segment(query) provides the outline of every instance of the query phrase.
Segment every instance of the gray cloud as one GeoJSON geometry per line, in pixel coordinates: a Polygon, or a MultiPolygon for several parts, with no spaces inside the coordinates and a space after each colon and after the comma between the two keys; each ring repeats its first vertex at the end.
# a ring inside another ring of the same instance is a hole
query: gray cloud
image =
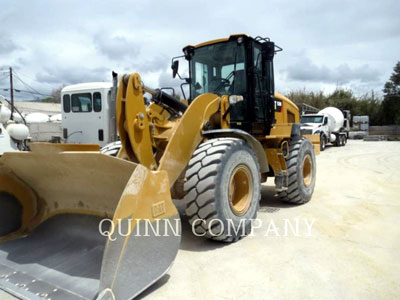
{"type": "Polygon", "coordinates": [[[126,57],[134,57],[138,55],[140,51],[140,46],[134,42],[122,36],[118,36],[108,37],[104,33],[95,35],[93,41],[96,46],[102,54],[107,56],[110,60],[119,60],[126,57]]]}
{"type": "Polygon", "coordinates": [[[83,67],[75,68],[73,67],[69,68],[63,67],[46,68],[41,72],[37,73],[36,76],[37,81],[47,83],[59,85],[62,84],[73,84],[85,82],[106,81],[111,81],[111,72],[109,69],[102,67],[92,69],[83,67]]]}
{"type": "Polygon", "coordinates": [[[165,55],[158,55],[154,57],[146,60],[136,59],[133,57],[129,59],[129,60],[133,61],[132,66],[132,70],[138,72],[142,73],[147,72],[155,72],[165,70],[170,64],[170,58],[169,58],[165,55]]]}
{"type": "Polygon", "coordinates": [[[10,37],[5,34],[0,32],[0,55],[6,54],[10,54],[15,51],[21,49],[21,47],[16,44],[10,37]]]}
{"type": "MultiPolygon", "coordinates": [[[[9,77],[5,75],[7,74],[0,73],[0,88],[8,88],[9,84],[9,77]]],[[[2,90],[0,90],[0,94],[4,94],[4,91],[2,90]]]]}
{"type": "Polygon", "coordinates": [[[346,83],[362,91],[371,87],[381,89],[381,84],[389,78],[393,67],[400,58],[400,19],[398,15],[400,0],[367,0],[360,2],[345,0],[319,1],[307,0],[298,3],[288,0],[276,1],[272,4],[263,0],[256,0],[250,5],[246,2],[238,2],[234,5],[228,0],[224,0],[207,3],[203,1],[144,1],[134,7],[130,0],[121,0],[116,2],[91,0],[86,1],[72,0],[67,2],[46,0],[27,1],[3,0],[0,15],[3,24],[7,24],[7,35],[0,35],[0,64],[13,65],[22,75],[26,74],[37,81],[28,81],[36,90],[45,91],[62,83],[75,83],[80,81],[109,80],[109,71],[129,72],[138,71],[146,81],[150,82],[154,87],[172,85],[179,87],[180,81],[171,82],[169,67],[170,57],[180,55],[183,46],[226,36],[233,33],[244,32],[254,36],[259,35],[268,36],[285,50],[276,57],[277,82],[278,88],[288,89],[306,86],[317,89],[334,87],[339,83],[346,83]],[[311,57],[312,61],[305,61],[303,57],[311,57]]]}
{"type": "Polygon", "coordinates": [[[304,58],[287,68],[286,71],[288,79],[293,80],[309,82],[319,82],[335,84],[346,84],[355,81],[366,83],[379,81],[380,74],[378,70],[372,69],[369,65],[365,64],[364,65],[352,68],[346,63],[340,65],[335,67],[329,67],[325,65],[320,65],[314,64],[309,58],[304,58]]]}

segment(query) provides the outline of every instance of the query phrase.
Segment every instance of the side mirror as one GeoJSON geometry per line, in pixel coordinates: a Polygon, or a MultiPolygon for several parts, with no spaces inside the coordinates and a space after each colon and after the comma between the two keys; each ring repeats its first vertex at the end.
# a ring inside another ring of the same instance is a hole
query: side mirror
{"type": "Polygon", "coordinates": [[[179,66],[179,62],[180,61],[176,60],[172,63],[171,68],[173,71],[173,75],[172,73],[173,78],[175,78],[178,72],[179,66]]]}
{"type": "Polygon", "coordinates": [[[329,119],[325,118],[323,124],[323,125],[327,125],[328,124],[328,120],[329,119]]]}

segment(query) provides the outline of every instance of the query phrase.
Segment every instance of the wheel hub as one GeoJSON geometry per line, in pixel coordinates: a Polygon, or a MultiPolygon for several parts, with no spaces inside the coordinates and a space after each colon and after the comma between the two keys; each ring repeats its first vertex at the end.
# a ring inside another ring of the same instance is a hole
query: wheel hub
{"type": "Polygon", "coordinates": [[[247,167],[248,166],[240,165],[233,170],[230,180],[229,187],[229,194],[228,194],[230,206],[234,215],[241,216],[245,214],[250,206],[252,198],[253,192],[253,182],[252,177],[250,171],[247,167]]]}
{"type": "Polygon", "coordinates": [[[303,167],[303,181],[304,185],[308,187],[311,184],[313,176],[312,164],[312,160],[310,155],[308,154],[304,157],[302,165],[303,167]]]}

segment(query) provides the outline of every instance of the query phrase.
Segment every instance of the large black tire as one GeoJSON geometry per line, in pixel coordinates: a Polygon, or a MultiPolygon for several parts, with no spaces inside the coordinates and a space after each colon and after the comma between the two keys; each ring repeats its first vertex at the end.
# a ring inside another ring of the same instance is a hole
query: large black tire
{"type": "Polygon", "coordinates": [[[327,140],[325,136],[322,133],[320,136],[320,151],[324,151],[326,147],[327,140]]]}
{"type": "Polygon", "coordinates": [[[260,173],[258,161],[253,151],[244,140],[234,138],[216,138],[199,145],[189,162],[186,174],[185,190],[186,214],[195,234],[204,236],[211,239],[227,242],[235,242],[251,232],[252,223],[256,216],[261,195],[260,190],[260,173]],[[240,183],[248,181],[248,190],[251,194],[241,193],[240,189],[231,189],[231,183],[237,182],[237,176],[245,176],[240,178],[240,183]],[[236,199],[246,199],[242,202],[234,200],[236,199]]]}
{"type": "Polygon", "coordinates": [[[311,200],[315,184],[316,176],[316,164],[315,155],[312,143],[307,138],[297,138],[299,139],[294,139],[289,142],[290,147],[290,151],[289,155],[286,159],[286,163],[288,170],[288,189],[280,192],[278,194],[281,200],[291,203],[298,204],[304,204],[311,200]]]}

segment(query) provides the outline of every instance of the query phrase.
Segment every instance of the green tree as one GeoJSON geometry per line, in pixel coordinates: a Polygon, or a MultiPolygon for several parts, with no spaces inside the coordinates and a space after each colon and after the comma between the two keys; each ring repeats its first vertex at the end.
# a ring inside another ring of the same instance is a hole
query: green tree
{"type": "Polygon", "coordinates": [[[382,103],[382,107],[383,123],[389,125],[395,124],[396,125],[400,125],[400,60],[395,66],[392,74],[389,80],[385,85],[383,90],[384,94],[384,99],[382,103]]]}
{"type": "Polygon", "coordinates": [[[59,87],[52,90],[51,95],[52,96],[42,99],[41,98],[41,102],[54,103],[61,103],[61,91],[65,86],[64,84],[59,87]]]}

